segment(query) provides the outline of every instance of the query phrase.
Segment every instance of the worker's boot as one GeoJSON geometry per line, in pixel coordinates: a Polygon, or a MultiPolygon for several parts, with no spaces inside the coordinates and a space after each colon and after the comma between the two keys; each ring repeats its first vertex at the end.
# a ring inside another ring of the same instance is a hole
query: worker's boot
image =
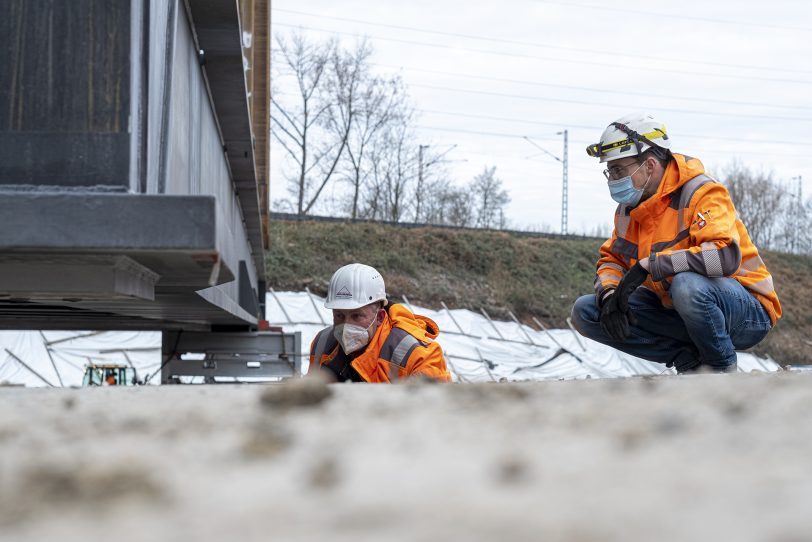
{"type": "Polygon", "coordinates": [[[703,372],[699,370],[702,366],[700,360],[692,356],[682,356],[674,360],[673,365],[679,374],[703,372]]]}
{"type": "Polygon", "coordinates": [[[677,370],[681,374],[722,373],[733,373],[738,372],[737,363],[735,362],[725,367],[715,367],[703,364],[699,364],[692,368],[682,371],[677,370]]]}

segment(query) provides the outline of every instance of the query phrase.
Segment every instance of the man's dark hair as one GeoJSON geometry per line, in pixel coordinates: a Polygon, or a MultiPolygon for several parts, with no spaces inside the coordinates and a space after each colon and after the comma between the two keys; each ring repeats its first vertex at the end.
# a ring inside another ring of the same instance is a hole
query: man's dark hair
{"type": "Polygon", "coordinates": [[[646,160],[650,157],[655,159],[665,169],[672,158],[670,151],[666,149],[660,149],[660,152],[656,152],[652,149],[648,149],[638,156],[638,163],[642,164],[646,160]],[[662,152],[665,151],[666,157],[661,156],[662,152]]]}

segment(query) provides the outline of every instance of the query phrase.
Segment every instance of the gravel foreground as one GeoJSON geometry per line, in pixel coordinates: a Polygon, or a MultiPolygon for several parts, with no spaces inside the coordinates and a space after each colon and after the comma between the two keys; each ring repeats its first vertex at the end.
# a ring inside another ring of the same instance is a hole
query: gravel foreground
{"type": "Polygon", "coordinates": [[[0,541],[159,540],[181,541],[320,540],[452,541],[529,540],[586,542],[695,540],[797,542],[812,540],[812,373],[714,375],[502,384],[325,385],[314,378],[273,385],[60,389],[0,388],[0,541]]]}

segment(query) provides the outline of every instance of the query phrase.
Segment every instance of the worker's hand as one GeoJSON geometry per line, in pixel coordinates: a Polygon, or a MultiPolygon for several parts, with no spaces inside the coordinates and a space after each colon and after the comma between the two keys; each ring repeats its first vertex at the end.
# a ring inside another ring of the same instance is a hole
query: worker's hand
{"type": "Polygon", "coordinates": [[[600,323],[601,328],[605,335],[616,341],[624,341],[629,335],[630,319],[633,323],[637,323],[629,310],[621,310],[617,303],[619,296],[617,290],[615,293],[606,298],[601,308],[600,323]]]}
{"type": "Polygon", "coordinates": [[[638,262],[630,269],[625,274],[612,294],[606,298],[601,308],[600,324],[603,331],[610,338],[617,341],[623,341],[627,339],[630,333],[630,325],[636,325],[637,321],[628,304],[629,297],[645,280],[649,272],[638,262]]]}
{"type": "Polygon", "coordinates": [[[638,262],[628,270],[620,281],[614,293],[611,297],[614,297],[618,308],[623,312],[629,312],[628,300],[630,296],[639,286],[643,284],[649,273],[642,265],[638,262]]]}

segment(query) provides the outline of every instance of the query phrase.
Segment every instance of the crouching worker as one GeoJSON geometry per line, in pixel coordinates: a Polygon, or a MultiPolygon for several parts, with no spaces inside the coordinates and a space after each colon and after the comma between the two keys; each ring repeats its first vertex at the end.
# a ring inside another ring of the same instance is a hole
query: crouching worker
{"type": "Polygon", "coordinates": [[[678,372],[692,372],[701,367],[720,373],[737,370],[736,349],[746,349],[761,342],[782,314],[772,278],[737,214],[726,187],[706,175],[699,159],[671,152],[671,140],[663,124],[647,114],[634,114],[609,124],[598,143],[587,148],[588,154],[608,165],[604,172],[612,198],[618,203],[612,236],[600,248],[594,294],[578,298],[572,310],[573,325],[582,335],[635,356],[676,368],[678,372]]]}
{"type": "Polygon", "coordinates": [[[388,305],[383,277],[373,268],[364,264],[354,263],[343,267],[335,272],[330,281],[325,307],[332,310],[334,325],[319,332],[311,344],[310,357],[310,375],[320,371],[340,382],[348,381],[378,383],[390,383],[402,378],[418,375],[443,382],[451,381],[440,345],[434,341],[439,333],[439,327],[429,318],[413,314],[401,304],[388,305]]]}

